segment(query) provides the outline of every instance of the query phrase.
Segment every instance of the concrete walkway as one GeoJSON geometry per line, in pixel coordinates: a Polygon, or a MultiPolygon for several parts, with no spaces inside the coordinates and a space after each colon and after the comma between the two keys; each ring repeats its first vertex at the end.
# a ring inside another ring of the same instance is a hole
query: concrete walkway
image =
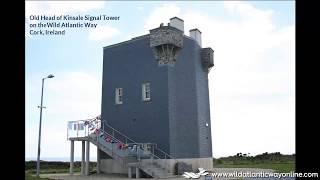
{"type": "MultiPolygon", "coordinates": [[[[114,180],[132,180],[136,178],[133,178],[131,179],[126,176],[128,175],[114,174],[93,174],[89,176],[84,176],[79,173],[75,173],[74,175],[64,174],[43,174],[39,176],[42,178],[46,178],[54,180],[114,180]]],[[[184,179],[183,177],[179,176],[176,177],[178,178],[168,178],[171,180],[180,180],[184,179]]],[[[139,178],[139,180],[152,180],[157,178],[139,178]]]]}
{"type": "MultiPolygon", "coordinates": [[[[84,176],[79,173],[75,173],[74,175],[70,175],[66,173],[64,174],[41,174],[40,177],[46,178],[54,180],[114,180],[132,180],[135,178],[131,179],[126,176],[128,175],[114,174],[93,174],[89,176],[84,176]]],[[[246,168],[215,168],[211,171],[213,172],[220,173],[231,173],[235,172],[235,171],[244,173],[249,172],[253,172],[257,173],[262,172],[270,173],[275,171],[270,169],[266,169],[246,168]]],[[[184,176],[179,175],[178,176],[167,179],[174,180],[185,180],[184,176]]],[[[141,180],[150,180],[155,179],[157,178],[138,178],[141,180]]],[[[205,180],[205,176],[203,176],[198,179],[200,180],[205,180]]],[[[243,178],[246,179],[253,179],[251,178],[243,178]]],[[[211,178],[214,179],[218,179],[216,178],[211,178]]],[[[220,178],[223,179],[227,179],[225,178],[220,178]]],[[[232,179],[237,179],[235,178],[234,178],[232,179]]]]}

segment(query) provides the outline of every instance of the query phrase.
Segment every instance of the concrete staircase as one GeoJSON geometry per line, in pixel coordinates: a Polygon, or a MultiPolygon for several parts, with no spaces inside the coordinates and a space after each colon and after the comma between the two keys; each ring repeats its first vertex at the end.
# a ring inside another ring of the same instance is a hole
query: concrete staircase
{"type": "Polygon", "coordinates": [[[116,143],[106,143],[102,138],[98,138],[98,142],[96,137],[93,135],[89,135],[88,137],[90,142],[97,146],[101,150],[107,154],[114,159],[115,159],[121,163],[122,165],[126,165],[129,162],[137,162],[137,161],[136,157],[132,156],[130,156],[128,150],[119,150],[116,143]]]}
{"type": "Polygon", "coordinates": [[[163,178],[167,178],[174,177],[173,173],[170,173],[170,171],[164,167],[160,165],[157,163],[143,163],[140,165],[140,169],[142,170],[146,173],[155,178],[161,179],[163,178]]]}
{"type": "Polygon", "coordinates": [[[124,166],[129,167],[133,167],[137,168],[141,170],[147,174],[155,178],[166,178],[174,176],[165,166],[160,164],[156,163],[157,159],[162,159],[158,157],[172,158],[170,155],[158,148],[156,149],[158,153],[162,153],[162,156],[157,155],[154,154],[154,148],[153,153],[149,150],[142,148],[145,146],[141,146],[145,143],[138,143],[134,141],[112,127],[108,125],[101,125],[100,121],[100,125],[95,127],[90,130],[87,127],[87,134],[85,138],[95,145],[101,150],[119,162],[124,166]],[[123,149],[119,148],[119,144],[126,144],[135,145],[137,149],[131,148],[125,148],[123,149]],[[119,135],[120,133],[125,142],[119,140],[119,135]],[[112,142],[106,141],[106,137],[112,138],[112,142]],[[111,132],[106,130],[105,126],[108,126],[109,129],[111,129],[111,132]],[[118,134],[117,138],[113,135],[116,133],[118,134]]]}

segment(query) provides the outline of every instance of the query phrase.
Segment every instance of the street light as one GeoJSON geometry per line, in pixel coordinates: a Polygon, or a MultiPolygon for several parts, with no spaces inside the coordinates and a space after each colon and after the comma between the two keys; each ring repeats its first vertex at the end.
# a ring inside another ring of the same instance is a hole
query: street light
{"type": "Polygon", "coordinates": [[[40,116],[39,131],[38,146],[37,164],[37,177],[39,177],[40,165],[40,148],[41,132],[42,116],[42,108],[46,108],[43,105],[43,94],[44,84],[44,80],[48,78],[52,78],[55,76],[51,74],[50,75],[46,76],[48,77],[42,78],[42,85],[41,100],[41,105],[37,107],[40,108],[40,116]]]}

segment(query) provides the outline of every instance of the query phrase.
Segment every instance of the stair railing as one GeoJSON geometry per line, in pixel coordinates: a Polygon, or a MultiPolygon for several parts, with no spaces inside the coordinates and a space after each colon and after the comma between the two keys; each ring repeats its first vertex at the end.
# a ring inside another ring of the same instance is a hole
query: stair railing
{"type": "MultiPolygon", "coordinates": [[[[102,119],[95,118],[94,121],[100,121],[101,124],[102,122],[102,127],[105,131],[106,127],[111,129],[112,130],[112,134],[115,135],[115,131],[117,133],[124,138],[126,144],[131,143],[135,143],[133,144],[141,145],[145,143],[138,143],[123,133],[117,130],[108,124],[107,123],[103,123],[102,119]]],[[[161,149],[157,147],[156,147],[153,149],[157,152],[160,152],[160,154],[156,155],[156,153],[152,152],[151,155],[156,159],[175,159],[175,158],[167,153],[161,149]]]]}
{"type": "MultiPolygon", "coordinates": [[[[102,132],[105,136],[106,135],[113,137],[111,138],[117,141],[118,142],[123,143],[123,142],[116,138],[111,136],[112,135],[106,132],[102,130],[104,129],[99,128],[101,129],[97,129],[95,130],[99,130],[98,134],[99,135],[95,134],[96,136],[97,137],[93,139],[97,142],[98,147],[99,146],[103,146],[103,147],[112,151],[112,156],[113,156],[118,160],[120,160],[122,165],[126,165],[124,160],[123,157],[120,156],[115,153],[113,153],[113,150],[108,147],[107,147],[103,144],[99,142],[99,138],[102,132]]],[[[89,135],[88,137],[90,137],[89,135]]]]}
{"type": "MultiPolygon", "coordinates": [[[[141,148],[142,150],[147,151],[142,145],[146,143],[138,143],[132,139],[128,137],[128,136],[109,125],[109,124],[103,122],[107,122],[102,120],[100,116],[97,117],[92,119],[88,119],[86,120],[90,122],[88,123],[93,123],[98,124],[98,129],[104,133],[108,134],[110,136],[115,139],[119,142],[126,144],[134,144],[141,148]],[[111,130],[109,134],[106,129],[110,129],[111,130]]],[[[173,159],[175,163],[179,162],[172,156],[156,146],[155,146],[150,154],[150,159],[154,160],[155,159],[173,159]]],[[[138,151],[137,152],[137,160],[140,161],[140,159],[138,151]]],[[[87,132],[89,133],[89,129],[87,132]]],[[[97,141],[98,143],[100,142],[98,141],[97,141]]]]}

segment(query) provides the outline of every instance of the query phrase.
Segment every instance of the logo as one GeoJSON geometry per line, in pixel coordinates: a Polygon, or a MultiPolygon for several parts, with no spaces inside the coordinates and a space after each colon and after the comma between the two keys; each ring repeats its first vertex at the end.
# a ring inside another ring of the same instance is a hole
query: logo
{"type": "Polygon", "coordinates": [[[184,172],[184,174],[182,175],[184,178],[191,179],[189,178],[193,179],[197,179],[201,177],[201,176],[205,176],[205,180],[210,180],[212,179],[211,176],[206,176],[210,173],[205,171],[208,171],[203,168],[198,168],[199,172],[198,173],[188,172],[184,172]]]}

